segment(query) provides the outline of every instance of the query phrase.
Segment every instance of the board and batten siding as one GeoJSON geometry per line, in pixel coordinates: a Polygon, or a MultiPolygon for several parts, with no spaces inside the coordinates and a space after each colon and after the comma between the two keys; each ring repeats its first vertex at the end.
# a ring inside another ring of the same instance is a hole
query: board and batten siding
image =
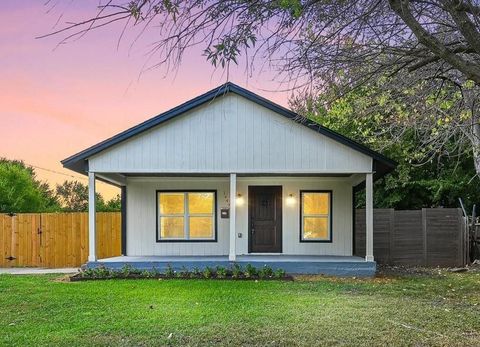
{"type": "Polygon", "coordinates": [[[272,173],[280,174],[284,173],[362,173],[371,172],[373,162],[370,157],[255,103],[235,94],[228,94],[207,104],[203,105],[110,148],[88,159],[90,171],[101,173],[272,173]]]}
{"type": "MultiPolygon", "coordinates": [[[[229,187],[228,177],[204,178],[185,177],[181,178],[127,178],[127,256],[147,256],[178,255],[176,256],[229,255],[229,219],[220,218],[220,208],[228,207],[229,187]],[[156,190],[170,190],[207,189],[217,190],[217,242],[178,242],[156,243],[156,190]]],[[[346,178],[268,177],[255,178],[245,177],[238,177],[237,192],[242,195],[245,204],[237,206],[236,233],[237,255],[248,254],[248,185],[282,185],[283,203],[283,218],[282,222],[283,236],[282,244],[283,254],[294,255],[329,255],[352,256],[352,189],[346,178]],[[300,199],[299,190],[333,190],[333,243],[307,243],[299,241],[300,225],[299,207],[300,199]],[[293,193],[296,202],[292,205],[286,204],[286,197],[293,193]],[[240,232],[241,238],[237,237],[240,232]]]]}

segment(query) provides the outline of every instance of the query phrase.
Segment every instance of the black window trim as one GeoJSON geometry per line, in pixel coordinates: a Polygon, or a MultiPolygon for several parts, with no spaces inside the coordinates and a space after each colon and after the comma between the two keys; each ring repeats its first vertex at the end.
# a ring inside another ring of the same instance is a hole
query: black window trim
{"type": "Polygon", "coordinates": [[[299,218],[299,222],[300,226],[299,231],[299,241],[302,243],[333,243],[333,190],[300,190],[299,195],[299,212],[300,210],[299,218]],[[303,236],[303,193],[329,193],[329,229],[330,227],[329,239],[321,240],[311,240],[303,239],[302,234],[303,236]]]}
{"type": "Polygon", "coordinates": [[[155,228],[156,242],[159,243],[171,242],[178,243],[188,243],[195,242],[193,243],[204,242],[218,242],[218,229],[217,220],[218,216],[217,209],[217,190],[212,189],[208,190],[188,189],[165,190],[164,189],[160,190],[156,190],[155,195],[156,193],[156,230],[155,228]],[[214,193],[214,238],[210,239],[161,239],[159,231],[159,193],[173,193],[171,192],[186,193],[214,193]]]}

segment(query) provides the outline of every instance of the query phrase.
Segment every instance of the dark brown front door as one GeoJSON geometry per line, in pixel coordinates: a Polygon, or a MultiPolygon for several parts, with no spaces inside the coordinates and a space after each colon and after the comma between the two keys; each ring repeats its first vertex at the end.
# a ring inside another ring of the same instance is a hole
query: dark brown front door
{"type": "Polygon", "coordinates": [[[282,186],[249,186],[249,252],[282,252],[282,186]]]}

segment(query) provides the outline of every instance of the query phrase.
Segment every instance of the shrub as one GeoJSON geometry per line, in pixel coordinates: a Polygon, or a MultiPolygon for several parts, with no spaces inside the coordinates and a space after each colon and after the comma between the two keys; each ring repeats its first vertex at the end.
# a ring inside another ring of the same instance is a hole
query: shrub
{"type": "Polygon", "coordinates": [[[212,278],[214,274],[213,270],[209,267],[208,266],[203,270],[203,274],[202,272],[204,278],[209,279],[207,278],[212,278]]]}
{"type": "Polygon", "coordinates": [[[148,278],[152,277],[152,275],[150,271],[146,269],[144,269],[140,274],[142,278],[148,278]]]}
{"type": "Polygon", "coordinates": [[[259,277],[262,278],[271,278],[273,276],[273,272],[272,268],[266,265],[264,265],[260,270],[258,273],[259,277]]]}
{"type": "Polygon", "coordinates": [[[107,278],[112,277],[112,273],[109,269],[102,265],[94,269],[93,270],[93,277],[96,278],[107,278]]]}
{"type": "Polygon", "coordinates": [[[250,278],[254,277],[258,275],[258,272],[256,268],[250,264],[247,264],[245,268],[243,273],[246,278],[250,278]]]}
{"type": "Polygon", "coordinates": [[[156,278],[160,276],[160,270],[159,272],[158,268],[154,267],[152,267],[150,274],[151,272],[151,276],[152,278],[156,278]]]}
{"type": "Polygon", "coordinates": [[[274,276],[276,278],[284,278],[286,274],[285,270],[281,269],[277,269],[276,271],[275,269],[274,276]]]}
{"type": "Polygon", "coordinates": [[[202,274],[199,268],[198,267],[194,267],[192,271],[191,273],[190,271],[190,278],[199,278],[203,275],[202,274]]]}
{"type": "Polygon", "coordinates": [[[165,276],[168,278],[173,278],[175,276],[175,272],[171,265],[169,264],[168,263],[165,271],[165,276]]]}
{"type": "Polygon", "coordinates": [[[128,277],[132,272],[133,269],[131,265],[127,264],[123,265],[123,266],[120,271],[121,273],[124,277],[128,277]]]}
{"type": "Polygon", "coordinates": [[[94,277],[95,272],[94,269],[90,268],[86,268],[80,272],[80,275],[81,277],[90,278],[94,277]]]}
{"type": "Polygon", "coordinates": [[[216,271],[217,278],[219,278],[223,279],[227,277],[227,269],[221,266],[217,266],[216,271]]]}
{"type": "Polygon", "coordinates": [[[240,265],[236,263],[234,264],[233,264],[231,272],[232,272],[232,278],[240,278],[240,277],[242,274],[242,269],[240,265]]]}
{"type": "Polygon", "coordinates": [[[189,271],[184,265],[181,270],[177,273],[177,277],[182,278],[188,278],[189,276],[189,271]]]}

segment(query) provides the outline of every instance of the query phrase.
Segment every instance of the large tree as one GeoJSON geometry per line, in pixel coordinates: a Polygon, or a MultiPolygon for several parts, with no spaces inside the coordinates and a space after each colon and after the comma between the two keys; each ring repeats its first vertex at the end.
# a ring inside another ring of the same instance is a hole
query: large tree
{"type": "Polygon", "coordinates": [[[37,212],[53,211],[59,208],[58,202],[49,187],[47,183],[39,181],[36,177],[34,169],[25,165],[22,161],[11,160],[0,158],[0,213],[37,212]]]}
{"type": "MultiPolygon", "coordinates": [[[[382,93],[388,93],[386,100],[396,100],[394,105],[379,105],[384,108],[397,107],[396,112],[389,113],[383,123],[393,132],[403,133],[412,129],[418,134],[425,157],[471,154],[478,175],[480,171],[480,114],[478,98],[480,89],[480,3],[476,0],[282,0],[260,1],[238,0],[109,0],[101,3],[94,15],[79,22],[69,23],[59,30],[49,34],[65,35],[63,43],[83,35],[87,32],[117,22],[125,23],[119,34],[134,27],[140,27],[139,34],[148,26],[158,26],[159,38],[149,53],[158,57],[154,64],[178,65],[186,51],[193,46],[200,45],[206,56],[214,65],[226,67],[232,62],[237,63],[242,52],[250,65],[266,63],[279,71],[279,79],[289,81],[289,87],[308,86],[309,93],[323,93],[334,87],[342,95],[381,79],[382,93]]],[[[368,109],[364,117],[376,111],[368,109]]]]}
{"type": "MultiPolygon", "coordinates": [[[[396,112],[390,108],[372,113],[372,104],[395,104],[395,100],[386,100],[388,96],[373,90],[371,86],[364,86],[342,97],[336,97],[334,102],[330,104],[328,110],[325,106],[325,99],[332,99],[330,95],[322,94],[305,102],[301,100],[291,100],[291,107],[321,124],[359,142],[367,144],[370,148],[381,151],[398,162],[397,170],[375,182],[374,197],[375,208],[415,209],[425,207],[458,207],[458,198],[462,198],[463,202],[469,211],[475,203],[480,202],[480,192],[472,163],[472,155],[465,155],[454,158],[447,158],[438,154],[432,156],[425,162],[416,165],[425,155],[419,150],[420,140],[413,128],[400,134],[391,132],[384,125],[384,118],[388,116],[388,112],[396,112]],[[366,113],[368,108],[371,117],[355,117],[359,113],[366,113]]],[[[364,207],[364,193],[358,192],[356,199],[356,207],[364,207]]],[[[454,147],[455,143],[446,143],[444,147],[454,147]]]]}

